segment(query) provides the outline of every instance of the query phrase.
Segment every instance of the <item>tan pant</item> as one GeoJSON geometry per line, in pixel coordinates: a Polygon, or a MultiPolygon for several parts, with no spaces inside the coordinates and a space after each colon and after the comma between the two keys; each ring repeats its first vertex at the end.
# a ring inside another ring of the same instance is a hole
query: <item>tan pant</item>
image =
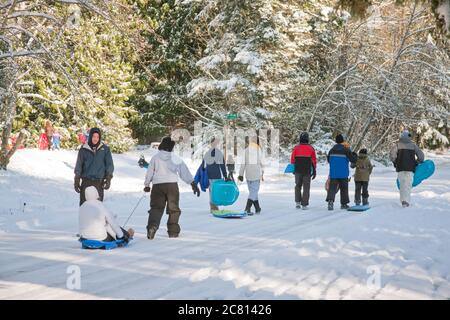
{"type": "Polygon", "coordinates": [[[401,171],[399,172],[398,173],[398,177],[400,184],[400,200],[401,202],[405,201],[409,203],[410,203],[411,196],[412,184],[414,173],[409,171],[401,171]]]}

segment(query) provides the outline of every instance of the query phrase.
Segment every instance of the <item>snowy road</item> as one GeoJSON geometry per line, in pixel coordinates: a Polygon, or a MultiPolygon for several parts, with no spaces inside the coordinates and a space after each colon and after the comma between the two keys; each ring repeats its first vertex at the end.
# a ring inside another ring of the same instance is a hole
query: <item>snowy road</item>
{"type": "MultiPolygon", "coordinates": [[[[279,174],[275,168],[268,172],[260,194],[262,214],[238,220],[212,218],[208,212],[208,196],[204,193],[197,199],[186,184],[181,187],[181,238],[169,240],[164,223],[153,241],[146,240],[145,232],[149,197],[142,201],[128,225],[138,232],[129,248],[107,251],[81,250],[75,236],[78,223],[77,210],[78,198],[72,187],[73,167],[77,153],[68,151],[46,152],[35,150],[20,150],[13,158],[9,171],[0,173],[0,299],[282,299],[450,299],[450,155],[433,156],[438,170],[432,178],[413,190],[413,207],[401,209],[395,184],[395,172],[390,168],[376,167],[369,188],[372,209],[364,214],[336,210],[332,213],[326,210],[324,185],[327,169],[322,165],[312,185],[310,211],[298,211],[293,206],[293,176],[279,174]],[[81,289],[67,289],[68,270],[74,266],[81,271],[81,289]]],[[[116,170],[111,189],[106,195],[105,203],[118,217],[120,223],[124,222],[142,194],[144,171],[135,165],[139,154],[131,152],[124,155],[114,155],[116,170]]],[[[232,208],[243,208],[246,200],[246,185],[242,183],[240,199],[232,208]]],[[[353,197],[353,181],[349,186],[353,197]]]]}

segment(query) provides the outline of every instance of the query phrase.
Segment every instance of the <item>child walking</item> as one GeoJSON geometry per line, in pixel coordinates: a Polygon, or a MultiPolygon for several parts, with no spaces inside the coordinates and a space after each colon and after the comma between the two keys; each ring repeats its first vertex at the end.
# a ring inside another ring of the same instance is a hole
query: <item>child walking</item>
{"type": "Polygon", "coordinates": [[[358,154],[358,158],[355,164],[351,164],[351,168],[356,168],[354,176],[355,184],[355,204],[360,206],[361,202],[361,192],[362,194],[362,205],[369,205],[368,198],[369,198],[368,187],[370,175],[372,172],[373,166],[371,163],[367,153],[367,149],[361,149],[358,154]]]}

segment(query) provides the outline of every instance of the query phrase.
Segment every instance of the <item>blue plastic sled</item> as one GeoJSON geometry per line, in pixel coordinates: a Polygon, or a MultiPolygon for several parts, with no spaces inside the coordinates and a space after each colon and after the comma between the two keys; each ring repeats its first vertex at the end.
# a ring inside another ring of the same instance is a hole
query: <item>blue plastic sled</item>
{"type": "Polygon", "coordinates": [[[371,208],[370,207],[369,205],[356,205],[354,206],[353,206],[347,209],[349,211],[354,211],[358,212],[365,211],[371,208]]]}
{"type": "MultiPolygon", "coordinates": [[[[427,179],[432,176],[435,170],[435,165],[433,161],[431,160],[426,160],[418,165],[414,174],[412,185],[412,187],[419,185],[422,181],[427,179]]],[[[398,179],[396,181],[398,189],[400,189],[400,183],[398,179]]]]}
{"type": "Polygon", "coordinates": [[[217,180],[212,183],[211,190],[211,202],[216,205],[224,206],[231,205],[236,202],[239,196],[239,191],[237,186],[234,181],[217,180]]]}
{"type": "Polygon", "coordinates": [[[239,212],[228,210],[217,210],[212,212],[213,216],[219,218],[241,218],[247,216],[247,214],[245,211],[241,212],[239,212]]]}
{"type": "Polygon", "coordinates": [[[125,247],[129,244],[123,240],[109,241],[111,242],[96,240],[78,240],[81,242],[82,248],[83,249],[100,249],[109,250],[114,249],[118,247],[125,247]]]}
{"type": "Polygon", "coordinates": [[[284,173],[294,173],[295,171],[295,164],[293,164],[289,163],[286,167],[284,171],[284,173]]]}

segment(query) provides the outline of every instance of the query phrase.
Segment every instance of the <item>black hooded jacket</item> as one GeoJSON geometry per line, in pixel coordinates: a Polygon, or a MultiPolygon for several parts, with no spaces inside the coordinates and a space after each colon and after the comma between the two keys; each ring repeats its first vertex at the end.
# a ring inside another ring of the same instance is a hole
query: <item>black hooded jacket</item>
{"type": "Polygon", "coordinates": [[[79,151],[75,168],[74,173],[84,179],[101,180],[109,176],[113,177],[114,166],[111,152],[108,146],[101,141],[101,133],[99,128],[93,128],[90,130],[88,142],[83,145],[79,151]],[[99,141],[95,146],[92,142],[92,137],[94,133],[98,133],[100,137],[99,141]]]}

